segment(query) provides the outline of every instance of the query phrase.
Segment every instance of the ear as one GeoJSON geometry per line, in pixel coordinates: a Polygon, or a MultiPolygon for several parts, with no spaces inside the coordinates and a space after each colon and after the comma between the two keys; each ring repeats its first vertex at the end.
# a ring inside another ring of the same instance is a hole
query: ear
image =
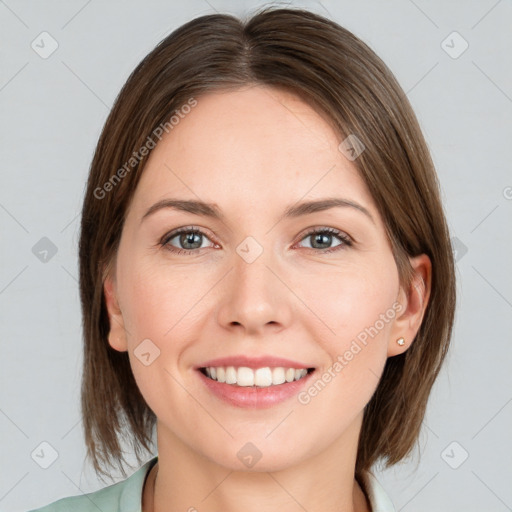
{"type": "Polygon", "coordinates": [[[400,288],[399,296],[397,300],[401,306],[394,322],[388,346],[388,357],[395,356],[404,352],[410,347],[421,325],[430,295],[431,285],[431,275],[432,269],[430,259],[425,253],[413,258],[409,259],[414,272],[409,289],[400,288]],[[398,345],[397,340],[402,337],[405,342],[403,345],[398,345]]]}
{"type": "Polygon", "coordinates": [[[111,347],[121,352],[127,351],[127,344],[126,333],[124,325],[124,321],[117,297],[117,293],[115,277],[110,271],[104,280],[104,292],[107,310],[109,315],[110,329],[108,337],[108,340],[111,347]]]}

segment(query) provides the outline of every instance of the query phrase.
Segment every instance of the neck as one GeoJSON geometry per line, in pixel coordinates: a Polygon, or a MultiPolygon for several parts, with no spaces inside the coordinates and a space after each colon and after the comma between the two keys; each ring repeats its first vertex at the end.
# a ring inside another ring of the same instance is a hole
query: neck
{"type": "Polygon", "coordinates": [[[280,512],[284,510],[307,510],[311,512],[369,512],[370,507],[362,490],[354,477],[355,460],[359,427],[349,431],[326,450],[296,465],[271,472],[234,470],[220,465],[190,449],[161,424],[157,424],[158,444],[158,461],[148,476],[143,493],[143,512],[162,512],[168,510],[176,510],[210,512],[221,510],[231,512],[242,510],[246,512],[280,512]]]}

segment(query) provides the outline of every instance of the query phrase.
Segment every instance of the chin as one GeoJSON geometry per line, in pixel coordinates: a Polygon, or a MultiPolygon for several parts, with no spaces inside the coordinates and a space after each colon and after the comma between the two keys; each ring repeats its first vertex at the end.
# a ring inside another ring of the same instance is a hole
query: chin
{"type": "Polygon", "coordinates": [[[243,441],[230,439],[230,442],[217,443],[218,447],[213,453],[210,446],[205,449],[202,454],[206,457],[213,463],[223,467],[228,470],[238,472],[253,472],[257,473],[268,472],[278,472],[299,464],[303,460],[309,456],[306,452],[297,450],[298,445],[304,448],[304,444],[303,440],[292,443],[293,447],[286,447],[276,439],[271,442],[268,440],[260,440],[250,441],[250,436],[246,436],[243,441]]]}

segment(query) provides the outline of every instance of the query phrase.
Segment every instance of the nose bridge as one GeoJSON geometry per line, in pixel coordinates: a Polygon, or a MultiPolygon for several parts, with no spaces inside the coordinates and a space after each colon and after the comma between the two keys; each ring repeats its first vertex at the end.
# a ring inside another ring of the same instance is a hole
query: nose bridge
{"type": "Polygon", "coordinates": [[[270,325],[284,327],[289,321],[291,315],[290,295],[285,286],[275,274],[279,273],[274,255],[267,238],[265,247],[253,237],[248,237],[237,247],[233,257],[233,267],[227,278],[222,294],[218,311],[218,322],[228,329],[237,326],[244,329],[247,333],[256,333],[270,325]]]}

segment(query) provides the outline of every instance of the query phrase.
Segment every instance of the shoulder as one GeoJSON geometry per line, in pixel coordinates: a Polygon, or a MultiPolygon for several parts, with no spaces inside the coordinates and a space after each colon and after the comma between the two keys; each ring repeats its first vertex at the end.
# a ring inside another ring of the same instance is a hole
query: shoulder
{"type": "Polygon", "coordinates": [[[111,512],[141,512],[142,491],[145,478],[151,468],[158,459],[155,457],[142,466],[142,467],[126,479],[104,488],[96,491],[75,496],[66,497],[37,509],[34,509],[28,512],[98,512],[98,510],[103,510],[111,512]]]}
{"type": "Polygon", "coordinates": [[[85,512],[103,510],[108,510],[114,512],[120,510],[119,504],[121,495],[126,481],[123,481],[102,489],[90,493],[62,498],[54,502],[37,509],[32,510],[28,512],[63,512],[68,511],[85,512]]]}
{"type": "Polygon", "coordinates": [[[361,477],[364,489],[370,503],[372,512],[397,512],[390,498],[373,473],[366,471],[361,474],[361,477]]]}

